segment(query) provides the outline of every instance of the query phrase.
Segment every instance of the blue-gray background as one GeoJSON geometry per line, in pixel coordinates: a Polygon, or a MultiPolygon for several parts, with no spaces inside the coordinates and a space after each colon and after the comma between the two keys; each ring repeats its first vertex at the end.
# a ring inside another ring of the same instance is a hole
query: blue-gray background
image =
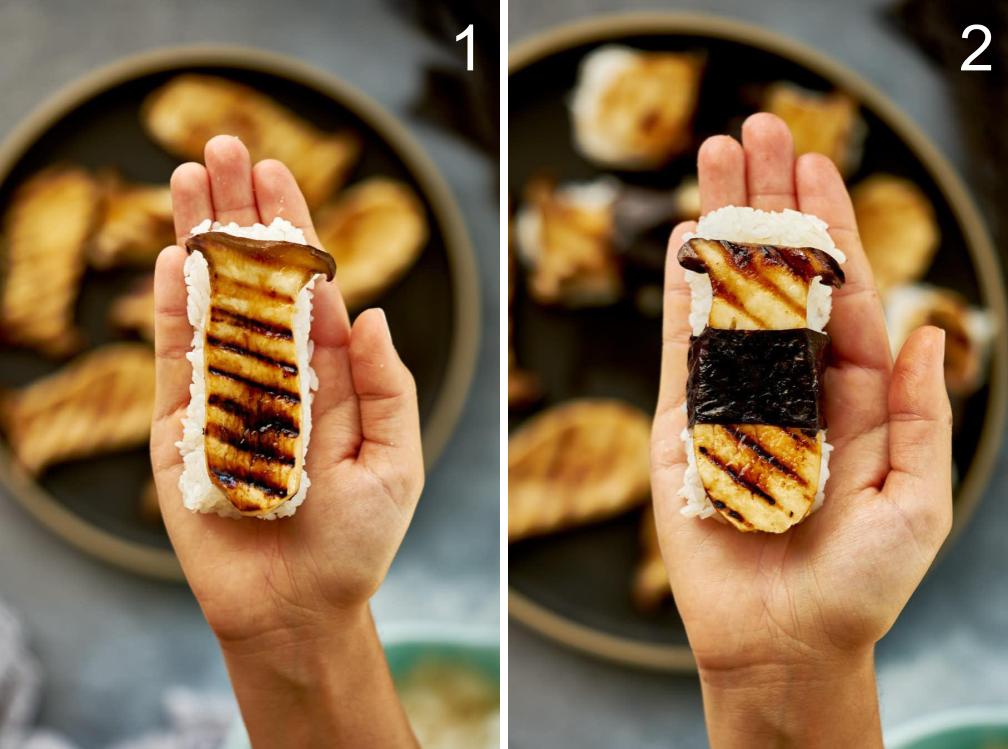
{"type": "MultiPolygon", "coordinates": [[[[923,583],[877,652],[882,718],[886,729],[942,709],[967,705],[1008,704],[1008,580],[1006,562],[1008,451],[1002,449],[992,483],[968,528],[931,576],[923,583]]],[[[514,623],[509,634],[510,742],[515,749],[693,748],[707,745],[697,678],[644,673],[598,662],[556,646],[514,623]]],[[[508,34],[512,43],[556,25],[593,14],[623,10],[675,10],[704,12],[752,21],[802,41],[843,62],[877,85],[914,119],[963,173],[966,168],[964,151],[958,139],[950,99],[938,73],[915,48],[881,21],[880,15],[892,0],[642,0],[634,3],[599,0],[509,0],[508,34]]],[[[962,29],[949,29],[958,37],[962,29]]]]}
{"type": "MultiPolygon", "coordinates": [[[[155,1],[0,0],[0,134],[7,134],[23,116],[52,93],[89,70],[130,53],[159,46],[204,42],[250,45],[288,54],[341,76],[401,117],[446,177],[462,209],[477,254],[482,290],[482,344],[475,382],[457,432],[428,479],[422,508],[374,605],[380,628],[415,620],[470,624],[495,631],[499,619],[498,492],[499,415],[498,400],[498,206],[494,165],[453,136],[410,118],[406,110],[420,85],[424,63],[452,61],[385,3],[317,0],[279,3],[273,0],[155,1]]],[[[47,674],[40,724],[62,731],[86,749],[95,749],[159,724],[161,691],[174,684],[219,691],[228,689],[223,663],[194,599],[185,586],[151,582],[86,558],[43,529],[0,489],[0,596],[20,612],[47,674]]]]}

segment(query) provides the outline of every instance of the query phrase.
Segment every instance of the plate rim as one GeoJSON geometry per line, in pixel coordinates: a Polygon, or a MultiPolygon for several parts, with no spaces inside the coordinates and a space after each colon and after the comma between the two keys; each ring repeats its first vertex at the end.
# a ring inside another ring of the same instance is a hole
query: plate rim
{"type": "MultiPolygon", "coordinates": [[[[920,127],[875,85],[843,63],[795,39],[752,22],[700,13],[649,11],[599,14],[552,27],[511,44],[508,59],[508,77],[547,57],[586,44],[600,44],[627,36],[691,35],[739,43],[778,55],[806,68],[857,97],[861,106],[872,111],[904,142],[937,184],[963,234],[967,251],[977,273],[980,293],[986,307],[994,314],[999,331],[1008,330],[1005,287],[1000,266],[987,226],[970,192],[956,170],[920,127]]],[[[508,616],[553,641],[601,658],[633,666],[685,673],[697,671],[690,647],[652,643],[606,632],[559,614],[508,585],[508,616]]],[[[961,510],[935,561],[952,545],[971,518],[988,484],[1000,446],[1008,402],[1008,336],[997,335],[991,345],[988,407],[974,457],[955,497],[961,510]]]]}
{"type": "MultiPolygon", "coordinates": [[[[474,251],[462,214],[448,184],[430,156],[398,118],[357,87],[327,71],[289,55],[249,46],[226,44],[185,44],[159,47],[118,58],[62,85],[27,114],[0,142],[0,183],[8,178],[14,166],[45,132],[76,108],[107,91],[147,75],[203,66],[230,67],[289,79],[314,90],[350,111],[372,129],[406,166],[443,233],[455,300],[452,339],[444,378],[423,435],[424,464],[428,472],[436,464],[453,433],[467,400],[474,376],[480,340],[481,294],[474,251]]],[[[121,537],[95,525],[63,506],[19,467],[5,444],[0,443],[0,481],[6,484],[15,500],[45,527],[76,548],[107,563],[147,577],[177,581],[185,579],[173,549],[156,549],[121,537]]]]}

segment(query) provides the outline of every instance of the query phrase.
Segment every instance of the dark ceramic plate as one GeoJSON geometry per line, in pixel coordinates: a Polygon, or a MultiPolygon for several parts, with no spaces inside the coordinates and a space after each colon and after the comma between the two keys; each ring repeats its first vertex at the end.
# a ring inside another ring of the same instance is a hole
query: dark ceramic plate
{"type": "MultiPolygon", "coordinates": [[[[14,187],[38,170],[59,161],[97,169],[113,167],[130,180],[166,183],[178,160],[165,152],[144,133],[138,112],[146,94],[180,72],[205,72],[243,82],[271,96],[325,129],[349,127],[363,139],[363,156],[350,178],[351,183],[374,174],[394,177],[412,185],[427,207],[431,238],[425,250],[407,275],[373,303],[385,308],[398,349],[417,380],[426,458],[432,464],[453,428],[469,386],[476,349],[478,294],[471,250],[454,202],[433,166],[396,121],[367,98],[334,78],[284,58],[254,50],[185,49],[160,52],[126,60],[74,84],[30,118],[0,150],[0,208],[7,205],[14,187]]],[[[0,475],[30,510],[68,540],[104,558],[140,572],[163,576],[178,576],[179,570],[163,527],[144,521],[138,513],[138,497],[150,475],[146,448],[54,466],[34,484],[4,455],[0,457],[0,475]]],[[[87,272],[78,303],[77,318],[93,347],[117,338],[104,322],[110,302],[129,287],[138,272],[87,272]]],[[[0,386],[18,386],[57,369],[59,365],[25,350],[0,349],[0,386]]]]}
{"type": "MultiPolygon", "coordinates": [[[[638,15],[594,19],[529,40],[512,51],[510,65],[510,195],[516,205],[528,179],[545,172],[562,181],[590,180],[604,172],[580,156],[572,144],[567,106],[581,58],[602,44],[615,43],[642,49],[706,51],[708,59],[695,126],[695,142],[688,153],[661,170],[645,173],[611,172],[627,184],[670,189],[695,171],[695,149],[707,135],[737,131],[743,118],[754,111],[753,92],[761,84],[785,79],[815,90],[844,89],[861,101],[868,131],[861,165],[851,183],[879,170],[905,176],[917,182],[934,204],[944,239],[926,280],[955,289],[1004,320],[1004,292],[989,238],[958,178],[918,130],[877,91],[842,67],[799,45],[755,27],[710,18],[672,15],[638,15]]],[[[649,667],[676,669],[693,668],[684,630],[671,601],[656,615],[637,614],[629,599],[630,581],[639,552],[639,513],[589,527],[513,544],[509,552],[511,615],[558,640],[605,657],[649,667]]],[[[540,408],[581,396],[619,397],[651,413],[656,403],[660,353],[660,319],[643,315],[632,301],[637,288],[660,285],[669,223],[633,246],[624,270],[629,293],[615,306],[585,311],[551,310],[530,301],[519,284],[514,310],[515,347],[520,363],[541,375],[546,396],[540,408]]],[[[1002,337],[994,353],[990,383],[957,408],[954,454],[959,476],[953,537],[969,516],[986,481],[997,446],[1004,408],[1005,346],[1002,337]]],[[[529,417],[529,412],[512,412],[509,425],[512,430],[529,417]]]]}

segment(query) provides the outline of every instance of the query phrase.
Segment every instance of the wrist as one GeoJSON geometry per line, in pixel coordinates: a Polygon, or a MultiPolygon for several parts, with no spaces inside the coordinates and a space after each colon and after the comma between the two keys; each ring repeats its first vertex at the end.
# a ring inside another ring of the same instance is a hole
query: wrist
{"type": "Polygon", "coordinates": [[[237,655],[249,655],[273,648],[287,646],[292,642],[299,642],[308,640],[325,641],[352,635],[371,628],[372,623],[369,602],[364,602],[336,610],[328,609],[323,613],[314,613],[287,617],[278,621],[264,622],[258,625],[246,623],[239,632],[222,626],[213,629],[223,651],[237,655]]]}
{"type": "Polygon", "coordinates": [[[253,746],[266,748],[351,746],[365,749],[417,747],[398,699],[368,605],[333,612],[326,620],[264,630],[254,636],[230,639],[219,638],[239,706],[253,746]]]}
{"type": "Polygon", "coordinates": [[[238,635],[217,633],[218,642],[229,668],[255,669],[287,682],[290,688],[306,687],[315,690],[324,685],[326,672],[342,658],[377,638],[368,605],[365,603],[321,617],[269,625],[254,633],[238,635]]]}
{"type": "Polygon", "coordinates": [[[710,743],[713,748],[779,746],[882,747],[874,667],[873,647],[836,655],[781,659],[735,665],[702,661],[698,663],[710,743]]]}

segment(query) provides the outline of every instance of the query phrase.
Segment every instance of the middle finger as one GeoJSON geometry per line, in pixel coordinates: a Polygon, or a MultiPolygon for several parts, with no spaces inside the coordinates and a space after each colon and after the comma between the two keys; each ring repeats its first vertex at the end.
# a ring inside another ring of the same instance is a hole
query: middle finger
{"type": "Polygon", "coordinates": [[[260,220],[253,189],[251,158],[248,151],[238,138],[233,136],[219,135],[207,142],[205,149],[205,161],[210,180],[211,194],[216,220],[223,224],[234,222],[241,226],[249,226],[256,223],[260,220]]]}
{"type": "Polygon", "coordinates": [[[742,142],[745,154],[747,191],[750,206],[757,209],[772,211],[797,208],[794,171],[795,165],[793,139],[787,126],[779,117],[766,113],[759,113],[749,117],[742,126],[742,142]]]}

